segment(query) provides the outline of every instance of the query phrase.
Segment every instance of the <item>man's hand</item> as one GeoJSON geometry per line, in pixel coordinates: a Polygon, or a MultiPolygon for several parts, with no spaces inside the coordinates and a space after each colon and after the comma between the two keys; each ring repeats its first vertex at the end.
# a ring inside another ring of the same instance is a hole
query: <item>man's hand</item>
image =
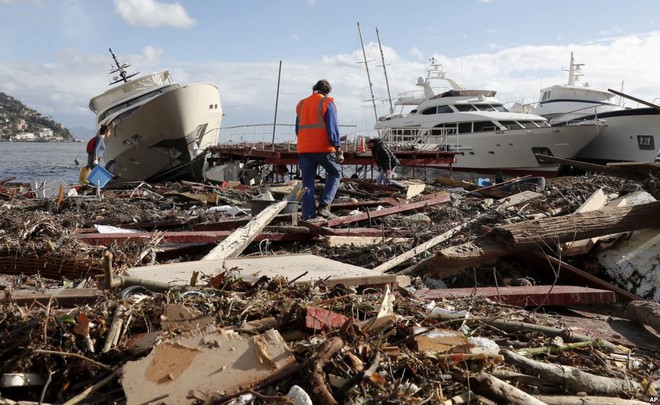
{"type": "Polygon", "coordinates": [[[344,155],[342,150],[340,149],[336,149],[335,154],[335,158],[336,162],[340,164],[344,162],[344,155]]]}
{"type": "Polygon", "coordinates": [[[391,179],[392,177],[392,170],[387,170],[386,173],[386,177],[387,179],[391,179]]]}

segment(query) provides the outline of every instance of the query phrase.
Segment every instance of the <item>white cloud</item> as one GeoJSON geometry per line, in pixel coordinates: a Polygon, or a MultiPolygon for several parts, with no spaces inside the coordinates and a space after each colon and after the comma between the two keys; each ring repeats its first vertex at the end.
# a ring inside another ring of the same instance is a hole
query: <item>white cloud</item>
{"type": "Polygon", "coordinates": [[[115,0],[115,10],[121,17],[131,25],[152,28],[163,26],[171,26],[179,28],[188,28],[193,26],[197,22],[189,17],[185,8],[178,3],[166,3],[155,0],[115,0]]]}
{"type": "MultiPolygon", "coordinates": [[[[573,51],[577,62],[585,64],[583,81],[598,89],[620,89],[624,80],[623,92],[650,102],[660,95],[660,77],[656,74],[660,61],[660,31],[643,34],[604,39],[590,43],[502,48],[486,52],[452,57],[439,54],[427,54],[417,48],[405,49],[399,54],[395,48],[383,46],[391,94],[395,98],[399,93],[418,89],[415,85],[418,77],[425,75],[429,57],[436,56],[448,75],[467,88],[496,90],[498,98],[504,102],[537,101],[540,87],[565,83],[570,55],[573,51]]],[[[87,107],[90,98],[106,90],[109,82],[108,71],[112,61],[109,55],[86,55],[72,48],[62,51],[52,63],[16,62],[0,58],[0,89],[70,127],[79,126],[93,127],[94,116],[87,107]]],[[[169,60],[164,64],[164,50],[158,46],[145,46],[140,55],[117,55],[120,62],[131,63],[134,70],[144,72],[169,69],[173,78],[181,82],[211,82],[220,89],[225,116],[222,126],[273,122],[278,76],[278,62],[209,61],[205,63],[169,60]]],[[[283,61],[278,112],[278,123],[292,123],[295,117],[294,108],[298,100],[309,94],[314,83],[322,77],[331,82],[339,111],[340,124],[353,124],[363,129],[371,129],[374,124],[374,113],[361,51],[359,47],[350,52],[314,59],[302,58],[283,61]]],[[[370,42],[365,47],[379,115],[388,111],[387,91],[378,43],[370,42]]],[[[636,107],[636,103],[626,100],[627,106],[636,107]]]]}

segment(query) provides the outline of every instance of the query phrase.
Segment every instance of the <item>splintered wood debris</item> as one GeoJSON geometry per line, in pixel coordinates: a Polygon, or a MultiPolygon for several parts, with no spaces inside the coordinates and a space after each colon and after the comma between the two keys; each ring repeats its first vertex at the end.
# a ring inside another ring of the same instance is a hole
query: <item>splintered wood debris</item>
{"type": "MultiPolygon", "coordinates": [[[[251,218],[249,201],[269,190],[266,186],[216,185],[185,182],[102,190],[100,199],[90,190],[60,199],[36,199],[20,186],[0,185],[1,350],[0,404],[28,403],[227,404],[299,403],[484,404],[502,403],[537,404],[636,404],[657,402],[660,387],[659,286],[650,286],[657,278],[658,242],[648,243],[660,216],[658,179],[616,173],[546,178],[544,188],[533,182],[507,182],[507,187],[480,189],[473,184],[444,178],[413,182],[407,193],[351,178],[341,184],[330,221],[302,222],[296,214],[271,212],[251,218]],[[629,259],[624,264],[606,254],[617,249],[629,259]]],[[[297,188],[294,182],[271,188],[276,200],[286,199],[297,188]]]]}

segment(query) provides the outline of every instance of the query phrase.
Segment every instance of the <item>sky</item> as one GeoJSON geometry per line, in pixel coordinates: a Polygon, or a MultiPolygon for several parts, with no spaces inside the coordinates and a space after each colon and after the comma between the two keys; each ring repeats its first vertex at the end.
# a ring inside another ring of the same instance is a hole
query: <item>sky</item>
{"type": "MultiPolygon", "coordinates": [[[[584,63],[582,82],[599,89],[612,88],[643,100],[660,103],[660,0],[548,0],[239,0],[0,0],[0,90],[70,128],[83,127],[94,131],[95,117],[88,107],[90,99],[108,89],[113,62],[109,48],[135,72],[148,73],[168,69],[174,80],[183,83],[209,82],[219,87],[224,113],[222,127],[252,124],[294,123],[296,102],[310,94],[312,87],[320,78],[331,81],[340,124],[356,126],[358,132],[373,129],[375,116],[388,113],[390,97],[415,89],[417,78],[425,75],[429,60],[434,56],[448,75],[466,88],[496,90],[497,98],[508,105],[516,102],[529,103],[537,101],[541,87],[566,83],[571,51],[578,63],[584,63]]],[[[623,98],[624,106],[637,107],[638,103],[623,98]]]]}

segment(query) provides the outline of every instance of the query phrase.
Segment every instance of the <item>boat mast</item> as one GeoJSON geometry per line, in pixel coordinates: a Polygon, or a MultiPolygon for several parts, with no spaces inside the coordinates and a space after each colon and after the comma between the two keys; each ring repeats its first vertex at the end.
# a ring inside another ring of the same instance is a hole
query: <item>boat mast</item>
{"type": "Polygon", "coordinates": [[[381,56],[383,71],[384,69],[384,75],[387,89],[389,105],[390,105],[390,115],[394,114],[394,110],[392,100],[387,73],[386,69],[386,65],[380,39],[379,34],[378,28],[376,26],[376,32],[381,56]]]}
{"type": "Polygon", "coordinates": [[[127,83],[129,78],[130,78],[140,73],[136,72],[132,74],[128,75],[125,69],[131,66],[131,65],[125,63],[122,65],[120,65],[115,55],[109,47],[109,50],[112,56],[116,66],[116,69],[114,69],[109,73],[111,74],[119,72],[119,77],[115,76],[110,84],[111,85],[115,84],[121,81],[127,83]]]}
{"type": "Polygon", "coordinates": [[[569,71],[569,76],[567,85],[571,86],[575,86],[580,79],[579,78],[584,75],[581,71],[581,67],[585,64],[575,64],[574,59],[573,52],[571,52],[569,71]]]}
{"type": "Polygon", "coordinates": [[[373,85],[371,81],[366,54],[363,41],[359,22],[357,24],[363,55],[369,85],[371,94],[371,98],[376,122],[378,121],[378,116],[376,108],[375,99],[373,91],[373,85]]]}

